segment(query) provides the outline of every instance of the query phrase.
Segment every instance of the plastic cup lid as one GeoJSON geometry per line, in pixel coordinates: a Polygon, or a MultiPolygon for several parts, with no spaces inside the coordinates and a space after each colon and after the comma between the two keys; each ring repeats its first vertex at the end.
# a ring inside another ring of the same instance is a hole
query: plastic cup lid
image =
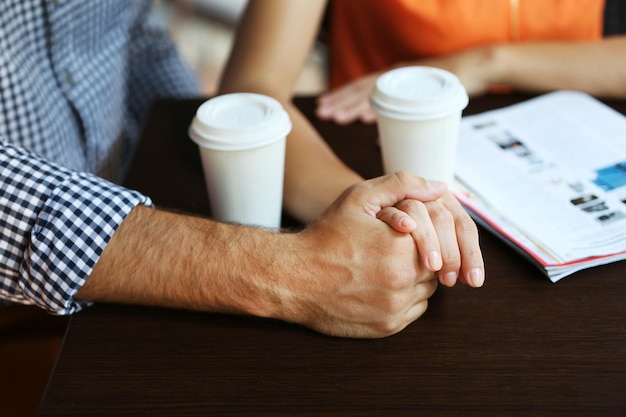
{"type": "Polygon", "coordinates": [[[469,99],[465,89],[455,75],[447,71],[436,68],[420,66],[396,68],[383,74],[376,80],[376,86],[371,98],[371,103],[374,109],[381,115],[402,120],[418,120],[444,117],[456,112],[461,111],[467,106],[469,99]]]}
{"type": "Polygon", "coordinates": [[[189,129],[189,135],[198,145],[212,149],[225,150],[240,150],[261,147],[285,137],[290,131],[292,126],[288,114],[277,100],[267,96],[253,93],[233,93],[215,97],[203,103],[198,109],[189,129]]]}

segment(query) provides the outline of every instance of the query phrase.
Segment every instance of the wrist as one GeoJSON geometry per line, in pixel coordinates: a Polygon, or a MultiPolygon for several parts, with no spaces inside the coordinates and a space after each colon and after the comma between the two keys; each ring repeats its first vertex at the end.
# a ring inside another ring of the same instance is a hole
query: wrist
{"type": "Polygon", "coordinates": [[[316,219],[327,208],[349,187],[359,182],[364,181],[362,177],[342,163],[339,163],[334,166],[318,171],[315,175],[300,179],[297,183],[286,181],[284,193],[284,206],[287,212],[302,222],[309,223],[316,219]]]}
{"type": "Polygon", "coordinates": [[[221,284],[217,289],[211,284],[205,290],[209,300],[217,295],[221,298],[217,302],[220,311],[231,312],[265,318],[269,318],[298,323],[305,321],[302,312],[304,294],[306,293],[305,271],[309,271],[312,251],[307,250],[300,233],[275,233],[252,228],[234,233],[231,242],[225,250],[224,256],[227,274],[220,279],[221,284]]]}
{"type": "Polygon", "coordinates": [[[276,319],[318,329],[320,320],[331,303],[325,304],[321,300],[334,293],[331,282],[325,278],[332,276],[336,278],[342,273],[337,270],[338,264],[325,256],[324,248],[333,246],[328,241],[328,236],[315,232],[308,228],[296,233],[285,233],[278,235],[279,247],[273,251],[272,263],[263,273],[269,281],[266,294],[263,298],[261,310],[253,314],[276,319]]]}
{"type": "Polygon", "coordinates": [[[511,57],[511,50],[510,45],[501,44],[500,44],[486,46],[483,50],[483,63],[481,67],[486,78],[486,83],[491,86],[501,86],[510,84],[510,80],[508,74],[510,73],[511,57]]]}

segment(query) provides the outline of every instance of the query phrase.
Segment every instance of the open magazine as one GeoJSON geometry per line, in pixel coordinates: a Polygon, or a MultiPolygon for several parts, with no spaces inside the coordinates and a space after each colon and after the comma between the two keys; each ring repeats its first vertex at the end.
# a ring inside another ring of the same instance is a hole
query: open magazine
{"type": "Polygon", "coordinates": [[[582,269],[626,259],[626,117],[588,95],[580,92],[561,91],[543,95],[515,105],[463,118],[461,123],[454,193],[477,221],[513,246],[540,268],[554,282],[582,269]]]}

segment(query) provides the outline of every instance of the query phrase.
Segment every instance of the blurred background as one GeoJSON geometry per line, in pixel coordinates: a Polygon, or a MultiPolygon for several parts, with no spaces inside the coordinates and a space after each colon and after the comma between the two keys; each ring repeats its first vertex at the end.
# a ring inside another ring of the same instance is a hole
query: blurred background
{"type": "MultiPolygon", "coordinates": [[[[35,416],[64,334],[69,318],[49,315],[35,307],[13,305],[5,306],[0,303],[0,408],[0,417],[30,417],[35,416]]],[[[215,94],[220,75],[233,41],[235,28],[247,0],[155,0],[157,6],[169,23],[173,37],[181,49],[184,56],[200,76],[205,96],[215,94]]],[[[311,52],[295,88],[295,93],[304,95],[317,94],[326,88],[326,52],[323,44],[318,43],[311,52]]]]}
{"type": "MultiPolygon", "coordinates": [[[[158,5],[167,16],[173,37],[179,45],[186,59],[196,70],[200,76],[205,92],[210,95],[214,93],[223,67],[231,47],[236,26],[242,12],[248,0],[159,0],[158,5]]],[[[296,94],[318,94],[326,88],[326,50],[322,43],[318,42],[310,53],[306,64],[295,87],[296,94]]]]}

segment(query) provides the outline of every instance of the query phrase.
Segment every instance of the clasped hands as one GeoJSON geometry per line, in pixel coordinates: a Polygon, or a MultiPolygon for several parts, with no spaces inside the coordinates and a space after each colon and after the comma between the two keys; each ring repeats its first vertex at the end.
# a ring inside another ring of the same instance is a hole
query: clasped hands
{"type": "Polygon", "coordinates": [[[318,275],[302,282],[293,304],[298,306],[290,319],[327,334],[349,337],[383,337],[399,332],[425,312],[429,298],[437,288],[437,281],[449,287],[459,282],[478,288],[484,283],[484,268],[476,225],[442,182],[427,181],[404,171],[362,182],[349,188],[315,221],[299,234],[317,256],[308,260],[307,270],[317,271],[318,275]]]}

